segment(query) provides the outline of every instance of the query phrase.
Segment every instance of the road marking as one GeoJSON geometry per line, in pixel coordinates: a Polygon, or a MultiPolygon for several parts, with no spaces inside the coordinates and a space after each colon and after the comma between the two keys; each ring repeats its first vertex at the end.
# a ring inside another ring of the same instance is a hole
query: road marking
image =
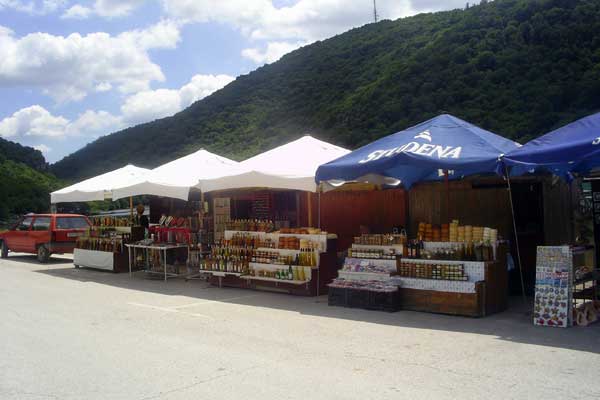
{"type": "Polygon", "coordinates": [[[128,302],[127,304],[134,306],[166,312],[198,317],[210,319],[214,319],[213,318],[207,315],[196,313],[190,313],[183,311],[176,310],[176,309],[157,306],[139,303],[128,302]]]}
{"type": "Polygon", "coordinates": [[[218,303],[222,303],[227,302],[244,299],[255,297],[258,297],[258,295],[248,295],[246,296],[241,296],[230,298],[211,300],[207,300],[193,303],[176,306],[170,307],[170,309],[174,309],[187,308],[205,304],[218,303]]]}

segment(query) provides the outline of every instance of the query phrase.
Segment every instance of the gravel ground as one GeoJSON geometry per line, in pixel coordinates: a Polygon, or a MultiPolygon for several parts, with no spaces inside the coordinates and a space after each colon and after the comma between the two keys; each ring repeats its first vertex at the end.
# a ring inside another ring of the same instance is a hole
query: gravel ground
{"type": "Polygon", "coordinates": [[[327,297],[307,298],[243,290],[213,288],[200,281],[161,281],[85,269],[74,269],[69,257],[55,258],[47,265],[39,265],[33,256],[11,254],[8,260],[0,260],[0,399],[363,399],[535,399],[600,399],[597,371],[600,361],[600,323],[586,328],[557,329],[533,327],[527,307],[515,298],[509,311],[482,319],[475,319],[402,311],[393,314],[327,306],[327,297]]]}

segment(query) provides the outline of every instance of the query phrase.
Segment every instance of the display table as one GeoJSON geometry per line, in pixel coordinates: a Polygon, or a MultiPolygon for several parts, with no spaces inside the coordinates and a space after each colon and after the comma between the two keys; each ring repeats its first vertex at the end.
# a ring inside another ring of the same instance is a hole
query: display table
{"type": "Polygon", "coordinates": [[[77,267],[84,267],[105,270],[116,272],[122,272],[127,270],[127,258],[125,253],[105,251],[92,250],[77,248],[75,248],[73,254],[73,264],[77,267]]]}
{"type": "Polygon", "coordinates": [[[137,243],[139,244],[128,244],[124,245],[128,248],[129,270],[130,276],[132,276],[132,266],[137,260],[136,256],[138,251],[142,251],[144,266],[144,272],[151,274],[155,274],[164,275],[165,282],[168,278],[181,277],[186,276],[187,272],[182,273],[173,269],[168,272],[167,257],[167,252],[182,249],[186,249],[189,247],[185,244],[169,244],[165,243],[145,245],[137,243]],[[150,262],[150,252],[158,252],[158,257],[153,258],[153,263],[150,262]],[[162,271],[157,271],[159,266],[162,265],[162,271]],[[155,261],[158,265],[152,265],[155,261]]]}

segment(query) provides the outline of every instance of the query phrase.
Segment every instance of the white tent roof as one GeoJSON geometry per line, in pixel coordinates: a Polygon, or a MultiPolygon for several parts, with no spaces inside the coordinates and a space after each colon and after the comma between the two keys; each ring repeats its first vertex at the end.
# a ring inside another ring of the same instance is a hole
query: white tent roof
{"type": "Polygon", "coordinates": [[[83,181],[51,193],[51,203],[90,201],[103,200],[111,198],[111,191],[117,188],[129,185],[142,180],[151,170],[141,168],[130,164],[123,167],[83,181]]]}
{"type": "Polygon", "coordinates": [[[315,192],[317,188],[315,181],[315,172],[320,165],[338,158],[350,152],[349,150],[324,142],[307,135],[301,138],[248,159],[240,163],[233,174],[222,174],[223,176],[211,179],[202,179],[198,185],[203,192],[231,189],[261,187],[277,189],[287,189],[309,191],[315,192]]]}
{"type": "Polygon", "coordinates": [[[150,171],[145,180],[129,186],[113,190],[113,199],[117,199],[131,196],[142,195],[152,195],[176,198],[184,200],[188,199],[189,191],[191,187],[195,187],[201,179],[213,179],[221,176],[237,166],[237,162],[217,155],[202,149],[196,152],[162,165],[150,171]]]}

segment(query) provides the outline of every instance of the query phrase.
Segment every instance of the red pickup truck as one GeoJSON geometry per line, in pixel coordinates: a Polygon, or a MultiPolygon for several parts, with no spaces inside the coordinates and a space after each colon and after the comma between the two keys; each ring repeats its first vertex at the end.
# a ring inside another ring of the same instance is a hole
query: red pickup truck
{"type": "Polygon", "coordinates": [[[43,263],[47,261],[52,253],[72,253],[74,248],[77,237],[83,235],[92,225],[86,216],[74,214],[30,214],[21,218],[10,230],[0,234],[0,254],[1,258],[7,258],[9,251],[37,254],[38,261],[43,263]]]}

